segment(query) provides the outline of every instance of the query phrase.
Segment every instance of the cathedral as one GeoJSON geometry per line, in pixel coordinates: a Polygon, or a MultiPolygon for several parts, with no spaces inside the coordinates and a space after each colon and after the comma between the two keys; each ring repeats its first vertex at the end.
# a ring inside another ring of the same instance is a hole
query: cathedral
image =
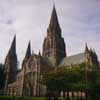
{"type": "Polygon", "coordinates": [[[26,54],[23,60],[22,65],[22,67],[19,71],[17,67],[18,66],[16,50],[16,37],[15,35],[11,45],[11,46],[5,60],[5,64],[4,65],[5,69],[4,73],[6,74],[6,81],[5,85],[4,92],[6,95],[15,96],[45,96],[46,92],[46,86],[42,85],[40,82],[42,79],[44,74],[49,71],[53,69],[53,68],[60,67],[68,66],[76,64],[80,64],[85,62],[90,64],[91,65],[97,65],[99,64],[97,56],[94,50],[88,48],[87,43],[83,53],[81,53],[71,56],[66,56],[66,47],[64,39],[62,36],[62,31],[60,26],[59,23],[56,10],[54,5],[53,10],[51,16],[50,23],[47,29],[47,35],[44,39],[42,50],[42,54],[39,52],[38,54],[32,53],[31,52],[31,45],[29,41],[29,43],[26,52],[26,54]]]}

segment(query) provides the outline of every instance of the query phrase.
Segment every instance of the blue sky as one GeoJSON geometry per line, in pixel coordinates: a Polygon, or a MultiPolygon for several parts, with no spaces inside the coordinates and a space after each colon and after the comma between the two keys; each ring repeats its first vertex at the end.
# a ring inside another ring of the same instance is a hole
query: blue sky
{"type": "Polygon", "coordinates": [[[82,52],[84,52],[85,47],[85,43],[87,42],[89,47],[94,48],[100,60],[100,0],[0,0],[0,62],[4,62],[4,60],[10,47],[13,38],[16,33],[17,39],[17,48],[18,60],[21,61],[24,57],[28,43],[29,40],[31,40],[32,52],[38,53],[40,49],[42,53],[42,44],[47,32],[47,28],[49,23],[53,5],[53,1],[55,4],[59,20],[60,25],[62,29],[62,33],[66,43],[66,52],[68,56],[82,52]]]}

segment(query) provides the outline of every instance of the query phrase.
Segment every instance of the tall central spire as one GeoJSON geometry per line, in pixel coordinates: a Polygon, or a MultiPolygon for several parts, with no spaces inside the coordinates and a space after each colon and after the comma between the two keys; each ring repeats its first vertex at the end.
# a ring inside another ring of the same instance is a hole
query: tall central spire
{"type": "Polygon", "coordinates": [[[61,60],[62,59],[66,56],[66,52],[64,39],[61,35],[61,29],[59,24],[57,15],[55,7],[55,4],[53,7],[53,11],[52,12],[49,26],[47,30],[47,36],[44,40],[43,47],[43,51],[42,55],[45,57],[47,57],[53,66],[55,66],[59,64],[61,60]]]}
{"type": "Polygon", "coordinates": [[[48,34],[52,34],[61,36],[61,29],[59,24],[57,15],[55,7],[55,6],[54,4],[52,13],[49,26],[47,30],[48,34]]]}

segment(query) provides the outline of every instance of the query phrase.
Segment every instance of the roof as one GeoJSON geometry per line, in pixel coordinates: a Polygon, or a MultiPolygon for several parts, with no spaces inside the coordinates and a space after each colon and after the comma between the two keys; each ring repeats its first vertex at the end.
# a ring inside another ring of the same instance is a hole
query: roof
{"type": "Polygon", "coordinates": [[[59,65],[60,66],[68,66],[74,64],[80,64],[84,62],[85,60],[85,54],[84,53],[81,53],[67,57],[63,58],[59,65]]]}

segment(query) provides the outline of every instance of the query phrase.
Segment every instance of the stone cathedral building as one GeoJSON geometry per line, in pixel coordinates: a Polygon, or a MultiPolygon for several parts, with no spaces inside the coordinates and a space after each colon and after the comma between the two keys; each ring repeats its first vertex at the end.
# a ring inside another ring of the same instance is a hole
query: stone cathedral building
{"type": "Polygon", "coordinates": [[[62,36],[62,31],[58,21],[58,19],[55,7],[54,5],[50,21],[50,23],[47,29],[47,35],[44,40],[42,54],[39,51],[39,54],[37,54],[31,53],[31,49],[30,42],[29,42],[25,57],[24,57],[22,65],[22,69],[18,70],[17,65],[18,65],[17,61],[16,46],[16,35],[14,38],[11,45],[11,48],[10,48],[5,60],[5,66],[6,82],[4,90],[7,95],[28,96],[42,96],[46,94],[46,86],[40,84],[40,80],[41,81],[44,74],[49,71],[53,69],[53,68],[65,66],[69,66],[73,64],[79,64],[85,62],[86,62],[92,65],[93,64],[98,65],[98,59],[96,53],[92,49],[88,49],[87,44],[84,52],[76,55],[70,56],[66,56],[66,48],[65,44],[64,39],[62,36]]]}

